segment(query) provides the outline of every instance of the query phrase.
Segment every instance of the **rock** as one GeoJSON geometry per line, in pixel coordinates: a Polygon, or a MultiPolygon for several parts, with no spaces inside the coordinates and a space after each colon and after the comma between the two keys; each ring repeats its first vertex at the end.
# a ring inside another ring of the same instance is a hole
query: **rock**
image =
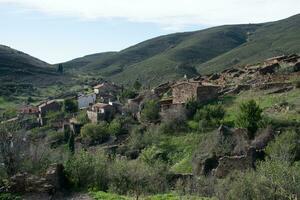
{"type": "Polygon", "coordinates": [[[64,172],[64,168],[62,164],[52,164],[48,169],[45,174],[45,178],[48,184],[53,185],[54,188],[57,189],[57,190],[66,188],[67,184],[67,179],[64,172]]]}

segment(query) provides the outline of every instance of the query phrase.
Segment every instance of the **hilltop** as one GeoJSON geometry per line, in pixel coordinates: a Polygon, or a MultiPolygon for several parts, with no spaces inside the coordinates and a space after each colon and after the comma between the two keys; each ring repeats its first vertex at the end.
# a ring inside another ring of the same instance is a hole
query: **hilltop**
{"type": "Polygon", "coordinates": [[[251,64],[270,57],[283,54],[300,53],[300,27],[298,26],[300,22],[300,15],[296,15],[289,18],[274,22],[258,24],[232,25],[221,26],[193,32],[178,33],[162,36],[148,40],[118,52],[111,53],[97,54],[77,59],[74,65],[74,61],[63,63],[67,66],[75,73],[91,73],[103,76],[110,80],[120,83],[131,83],[138,79],[143,83],[148,85],[157,85],[166,80],[174,80],[184,75],[193,76],[198,75],[198,73],[205,74],[213,72],[217,72],[227,68],[239,65],[251,64]],[[86,62],[87,58],[92,58],[86,62]]]}
{"type": "Polygon", "coordinates": [[[11,82],[24,83],[37,83],[42,84],[41,80],[47,79],[51,79],[57,75],[56,70],[49,64],[20,51],[11,48],[6,46],[0,45],[0,79],[1,83],[11,82]]]}

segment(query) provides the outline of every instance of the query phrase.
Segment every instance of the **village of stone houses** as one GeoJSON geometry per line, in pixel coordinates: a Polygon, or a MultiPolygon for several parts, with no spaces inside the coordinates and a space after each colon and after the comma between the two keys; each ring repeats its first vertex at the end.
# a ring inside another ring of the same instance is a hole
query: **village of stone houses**
{"type": "Polygon", "coordinates": [[[5,199],[4,194],[10,199],[142,199],[299,199],[300,195],[300,167],[297,163],[300,159],[300,56],[295,54],[273,57],[256,64],[230,68],[218,73],[194,77],[185,76],[177,80],[166,82],[152,88],[145,87],[137,80],[129,87],[102,80],[89,85],[87,89],[74,96],[66,96],[62,98],[49,97],[39,103],[25,104],[19,107],[16,116],[1,122],[0,147],[2,158],[0,169],[0,190],[3,195],[0,199],[5,199]]]}

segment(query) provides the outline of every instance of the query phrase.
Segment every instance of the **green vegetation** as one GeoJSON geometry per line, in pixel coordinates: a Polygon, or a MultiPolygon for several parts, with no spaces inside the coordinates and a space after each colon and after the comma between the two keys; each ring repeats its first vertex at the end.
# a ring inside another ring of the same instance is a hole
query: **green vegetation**
{"type": "Polygon", "coordinates": [[[237,126],[241,127],[242,128],[246,128],[248,131],[248,137],[251,139],[253,139],[257,130],[258,130],[260,121],[262,120],[262,109],[258,106],[254,100],[250,100],[250,101],[243,103],[240,106],[240,111],[237,118],[236,122],[237,126]]]}
{"type": "Polygon", "coordinates": [[[109,137],[108,126],[106,122],[102,122],[104,123],[97,124],[89,123],[84,125],[81,130],[81,136],[88,144],[97,143],[102,143],[108,140],[109,137]]]}
{"type": "Polygon", "coordinates": [[[74,113],[78,111],[78,105],[76,101],[72,99],[67,99],[65,100],[64,101],[64,108],[63,108],[65,112],[70,113],[74,113]]]}
{"type": "Polygon", "coordinates": [[[148,100],[148,101],[144,103],[144,107],[141,112],[141,117],[143,121],[148,122],[154,122],[158,120],[159,118],[159,105],[157,101],[155,100],[148,100]]]}
{"type": "Polygon", "coordinates": [[[299,14],[280,21],[260,24],[234,25],[221,26],[193,32],[171,34],[151,39],[118,52],[112,53],[111,52],[100,54],[91,55],[65,63],[64,66],[70,66],[70,72],[79,73],[94,73],[115,81],[131,85],[137,80],[144,85],[157,85],[168,80],[172,80],[180,78],[185,75],[194,76],[198,74],[197,69],[201,74],[221,71],[226,68],[234,66],[255,63],[270,57],[285,54],[300,53],[300,48],[299,44],[293,41],[299,40],[299,14]]]}

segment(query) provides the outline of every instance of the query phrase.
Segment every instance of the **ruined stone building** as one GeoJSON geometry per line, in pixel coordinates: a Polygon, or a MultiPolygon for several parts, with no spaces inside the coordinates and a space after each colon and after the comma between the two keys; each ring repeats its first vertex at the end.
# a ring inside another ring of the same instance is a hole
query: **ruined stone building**
{"type": "Polygon", "coordinates": [[[173,85],[172,88],[172,92],[173,104],[182,104],[188,102],[189,100],[194,99],[199,102],[203,102],[211,100],[217,98],[218,94],[219,87],[214,85],[204,85],[200,82],[196,81],[184,81],[173,85]]]}
{"type": "Polygon", "coordinates": [[[41,104],[38,106],[39,114],[38,120],[41,126],[44,126],[46,123],[46,119],[45,117],[48,112],[56,112],[61,110],[61,103],[60,103],[56,100],[52,100],[41,104]]]}
{"type": "Polygon", "coordinates": [[[92,94],[88,94],[84,95],[84,94],[78,96],[77,100],[78,102],[78,107],[79,109],[83,109],[88,108],[88,107],[96,102],[96,94],[94,93],[90,93],[92,94]]]}
{"type": "Polygon", "coordinates": [[[107,120],[112,118],[116,111],[113,105],[102,103],[96,103],[90,108],[92,109],[87,110],[87,115],[89,119],[92,123],[96,123],[100,120],[107,120]]]}

